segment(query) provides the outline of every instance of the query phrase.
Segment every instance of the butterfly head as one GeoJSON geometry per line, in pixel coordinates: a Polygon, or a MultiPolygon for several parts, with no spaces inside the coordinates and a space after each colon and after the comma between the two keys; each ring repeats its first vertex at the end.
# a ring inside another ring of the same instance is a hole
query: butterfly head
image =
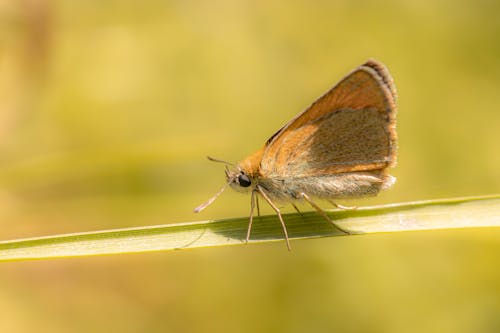
{"type": "Polygon", "coordinates": [[[255,187],[255,181],[251,175],[239,166],[236,169],[232,170],[226,167],[225,173],[226,175],[226,179],[228,183],[233,189],[239,192],[247,192],[251,190],[255,187]]]}

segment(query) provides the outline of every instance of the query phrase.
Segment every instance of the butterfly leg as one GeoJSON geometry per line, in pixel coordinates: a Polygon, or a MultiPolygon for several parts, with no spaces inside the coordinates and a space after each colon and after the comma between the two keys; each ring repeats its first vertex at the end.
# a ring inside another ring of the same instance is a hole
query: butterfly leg
{"type": "Polygon", "coordinates": [[[317,204],[313,202],[311,198],[306,194],[305,193],[301,193],[301,195],[312,207],[316,209],[316,211],[328,221],[337,229],[344,233],[349,234],[350,234],[350,232],[340,227],[326,214],[324,210],[320,208],[317,204]]]}
{"type": "Polygon", "coordinates": [[[258,196],[255,196],[257,212],[257,216],[261,217],[260,216],[260,208],[259,203],[258,196]]]}
{"type": "Polygon", "coordinates": [[[296,211],[301,215],[302,215],[302,213],[294,203],[291,203],[291,204],[296,211]]]}
{"type": "Polygon", "coordinates": [[[281,223],[285,238],[288,250],[291,251],[291,247],[289,241],[287,229],[279,209],[271,200],[261,187],[257,185],[257,188],[259,192],[262,196],[267,202],[275,211],[276,212],[281,223]]]}
{"type": "Polygon", "coordinates": [[[339,204],[338,204],[333,201],[329,199],[327,199],[327,201],[337,208],[347,210],[354,210],[358,208],[357,206],[346,206],[339,204]]]}
{"type": "Polygon", "coordinates": [[[249,221],[246,237],[246,243],[248,243],[250,236],[253,220],[253,215],[255,206],[256,198],[258,201],[257,197],[257,193],[256,191],[252,191],[251,196],[251,207],[249,221]]]}

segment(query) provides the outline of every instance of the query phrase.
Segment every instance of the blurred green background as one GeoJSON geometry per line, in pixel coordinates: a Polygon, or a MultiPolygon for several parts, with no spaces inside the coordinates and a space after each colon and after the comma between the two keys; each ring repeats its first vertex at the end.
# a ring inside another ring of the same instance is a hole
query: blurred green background
{"type": "MultiPolygon", "coordinates": [[[[393,189],[376,198],[344,203],[357,205],[500,193],[500,1],[276,1],[77,1],[9,0],[0,3],[0,240],[75,232],[248,215],[250,197],[228,191],[200,216],[191,210],[216,192],[223,183],[223,167],[205,160],[207,154],[235,162],[262,146],[266,138],[367,58],[373,57],[388,65],[399,91],[399,165],[392,173],[399,179],[393,189]]],[[[123,332],[332,332],[500,332],[500,229],[482,229],[409,233],[294,241],[292,254],[280,243],[148,254],[4,263],[0,265],[0,331],[5,332],[108,332],[112,329],[123,332]]]]}

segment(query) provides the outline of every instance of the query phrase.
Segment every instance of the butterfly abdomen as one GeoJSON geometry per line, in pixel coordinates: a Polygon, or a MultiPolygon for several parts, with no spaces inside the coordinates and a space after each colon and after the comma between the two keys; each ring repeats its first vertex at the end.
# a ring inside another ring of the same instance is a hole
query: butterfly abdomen
{"type": "Polygon", "coordinates": [[[371,171],[342,173],[330,175],[308,177],[292,178],[261,178],[258,182],[261,187],[275,200],[284,201],[296,200],[301,198],[301,193],[305,193],[313,197],[324,199],[350,198],[355,197],[373,196],[382,190],[388,188],[394,183],[395,179],[380,170],[375,170],[371,171]]]}

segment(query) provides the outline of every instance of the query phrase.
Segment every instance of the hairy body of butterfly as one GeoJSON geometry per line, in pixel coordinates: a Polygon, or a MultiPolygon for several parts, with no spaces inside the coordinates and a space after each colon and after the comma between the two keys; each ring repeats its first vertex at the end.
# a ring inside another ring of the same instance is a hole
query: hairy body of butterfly
{"type": "Polygon", "coordinates": [[[251,180],[256,186],[251,189],[255,191],[257,184],[273,201],[284,202],[298,200],[303,200],[302,193],[305,193],[312,197],[323,199],[337,199],[370,196],[376,195],[379,191],[390,187],[395,181],[394,177],[378,172],[355,172],[351,173],[344,173],[340,175],[330,175],[284,179],[280,178],[255,178],[251,180]]]}
{"type": "Polygon", "coordinates": [[[276,202],[306,201],[338,229],[347,232],[330,219],[324,211],[311,198],[327,199],[350,198],[376,195],[379,191],[388,188],[395,182],[395,178],[387,174],[387,169],[395,165],[396,161],[395,103],[396,94],[392,79],[384,65],[374,60],[370,60],[353,71],[303,112],[289,122],[278,131],[266,142],[265,146],[236,165],[233,170],[226,169],[227,184],[209,201],[195,209],[197,213],[213,202],[222,191],[229,185],[238,191],[251,191],[251,208],[247,239],[249,239],[258,194],[262,196],[277,213],[283,229],[289,250],[290,248],[286,227],[276,202]]]}

